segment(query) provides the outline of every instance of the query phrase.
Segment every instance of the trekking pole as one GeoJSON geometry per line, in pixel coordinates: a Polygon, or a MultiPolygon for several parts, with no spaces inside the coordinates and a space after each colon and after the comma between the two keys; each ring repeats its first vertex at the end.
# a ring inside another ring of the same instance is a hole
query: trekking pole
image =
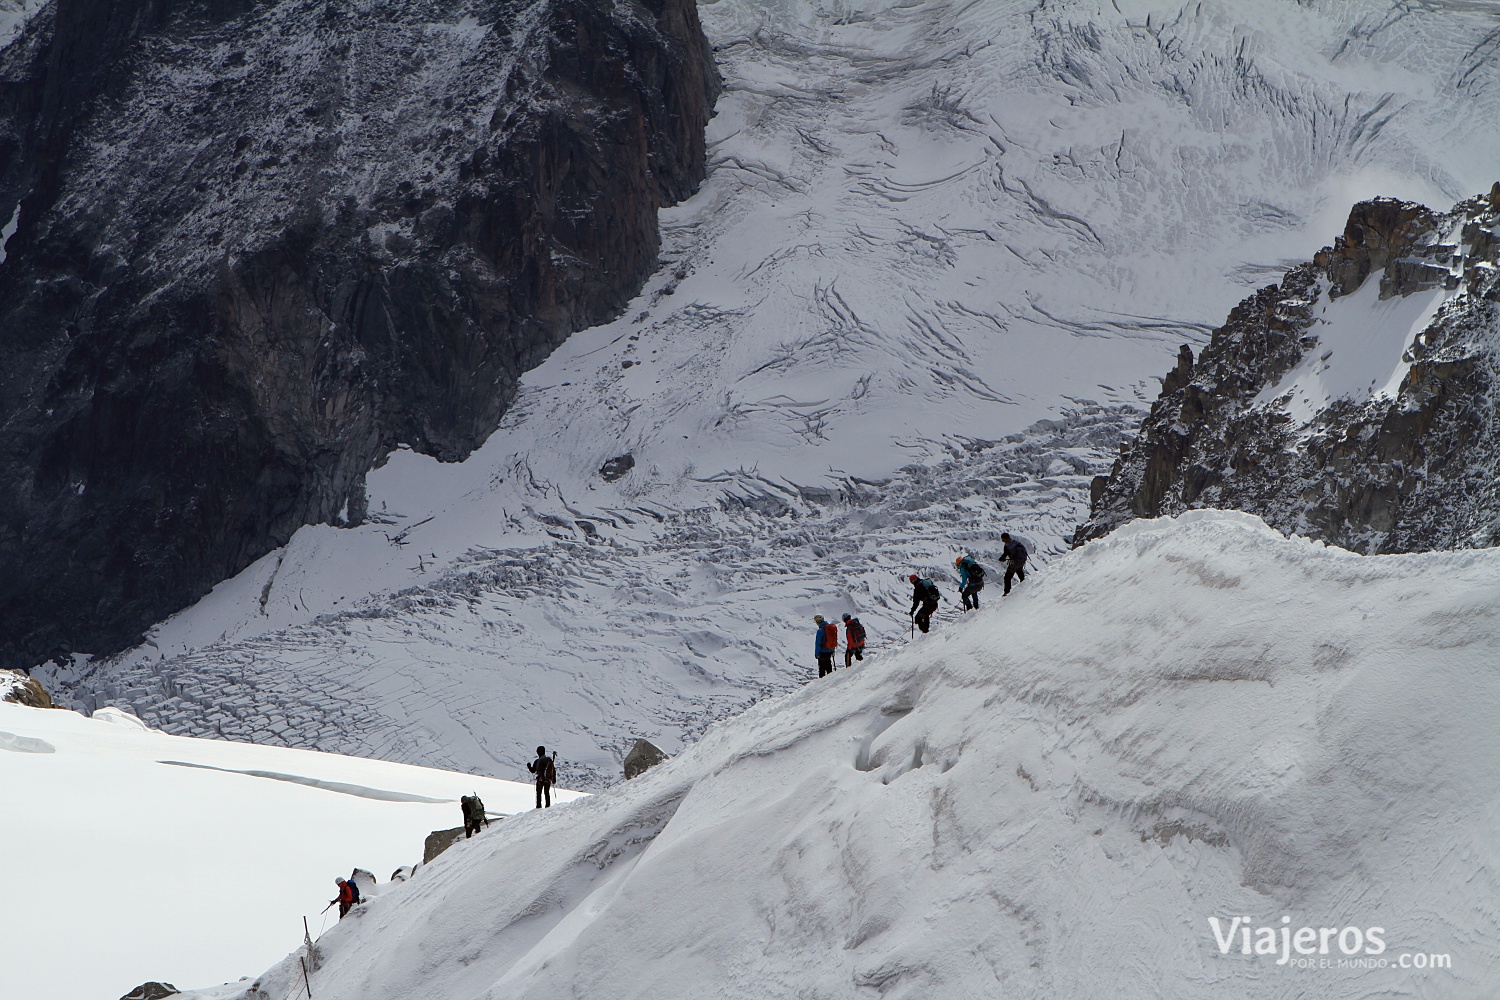
{"type": "Polygon", "coordinates": [[[308,971],[305,958],[299,958],[304,974],[304,980],[309,999],[311,1000],[312,996],[310,985],[310,980],[308,976],[308,971]]]}

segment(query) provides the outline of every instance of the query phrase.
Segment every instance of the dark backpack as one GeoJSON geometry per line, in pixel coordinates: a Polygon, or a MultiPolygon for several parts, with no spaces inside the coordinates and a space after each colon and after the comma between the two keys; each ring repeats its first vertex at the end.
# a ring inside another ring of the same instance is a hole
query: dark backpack
{"type": "Polygon", "coordinates": [[[939,601],[941,597],[939,590],[931,580],[923,579],[917,584],[921,589],[924,601],[935,603],[939,601]]]}
{"type": "Polygon", "coordinates": [[[352,904],[356,904],[362,901],[361,893],[357,884],[352,878],[343,883],[348,887],[351,899],[348,901],[352,904]]]}
{"type": "Polygon", "coordinates": [[[550,785],[555,784],[556,774],[554,762],[551,758],[544,757],[539,759],[536,772],[538,781],[544,784],[550,785]]]}
{"type": "Polygon", "coordinates": [[[865,640],[866,634],[864,628],[858,619],[852,618],[846,623],[846,628],[849,644],[855,646],[861,644],[865,640]]]}
{"type": "Polygon", "coordinates": [[[982,584],[985,576],[985,571],[983,567],[976,562],[971,562],[968,568],[968,578],[971,586],[982,584]]]}

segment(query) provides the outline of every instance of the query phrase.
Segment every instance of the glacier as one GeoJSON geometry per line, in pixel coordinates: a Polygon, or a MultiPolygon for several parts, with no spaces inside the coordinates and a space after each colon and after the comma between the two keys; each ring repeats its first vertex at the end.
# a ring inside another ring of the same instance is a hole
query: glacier
{"type": "Polygon", "coordinates": [[[142,647],[107,661],[80,656],[37,673],[80,708],[116,703],[173,732],[302,746],[512,776],[538,739],[561,745],[578,788],[608,785],[636,735],[676,752],[714,721],[808,679],[801,634],[814,611],[860,613],[879,647],[905,634],[905,572],[946,573],[959,549],[993,563],[1002,529],[1026,540],[1044,577],[1086,509],[1089,477],[1107,469],[1180,343],[1200,345],[1234,302],[1328,241],[1353,199],[1381,193],[1445,204],[1488,187],[1499,152],[1494,25],[1485,7],[1455,0],[1391,9],[1384,2],[997,3],[716,0],[700,10],[727,88],[709,130],[709,178],[696,198],[663,213],[662,268],[618,321],[578,333],[524,380],[515,406],[479,453],[455,466],[399,451],[369,477],[371,522],[356,529],[310,527],[190,609],[156,627],[142,647]],[[600,473],[627,455],[632,466],[616,479],[600,473]]]}

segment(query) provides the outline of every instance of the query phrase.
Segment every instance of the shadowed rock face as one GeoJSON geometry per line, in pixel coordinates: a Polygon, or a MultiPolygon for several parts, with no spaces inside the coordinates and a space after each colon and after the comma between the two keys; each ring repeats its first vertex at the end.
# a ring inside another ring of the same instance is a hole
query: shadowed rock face
{"type": "Polygon", "coordinates": [[[1355,205],[1343,235],[1304,265],[1239,304],[1196,360],[1186,346],[1134,441],[1124,447],[1110,474],[1093,481],[1091,518],[1077,530],[1075,545],[1102,536],[1128,520],[1208,507],[1246,510],[1279,528],[1360,552],[1400,552],[1500,545],[1500,297],[1500,193],[1498,182],[1488,197],[1466,201],[1444,216],[1415,204],[1382,199],[1355,205]],[[1407,368],[1394,396],[1331,400],[1308,421],[1295,420],[1286,398],[1265,398],[1305,358],[1323,350],[1316,318],[1321,301],[1351,294],[1374,279],[1381,302],[1438,288],[1453,293],[1425,327],[1409,339],[1399,360],[1407,368]]]}
{"type": "Polygon", "coordinates": [[[703,131],[719,86],[692,0],[550,0],[540,3],[420,0],[354,8],[305,0],[278,3],[56,0],[0,56],[0,225],[19,207],[0,277],[0,663],[27,663],[64,651],[113,652],[310,523],[357,523],[364,514],[364,474],[398,443],[449,461],[464,458],[497,424],[523,374],[573,331],[617,314],[657,264],[657,209],[689,195],[704,175],[703,131]]]}

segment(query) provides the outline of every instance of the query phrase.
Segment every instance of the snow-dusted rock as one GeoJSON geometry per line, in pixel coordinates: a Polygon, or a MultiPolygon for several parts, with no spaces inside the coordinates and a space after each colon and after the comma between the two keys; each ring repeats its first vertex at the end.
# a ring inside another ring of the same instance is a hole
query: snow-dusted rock
{"type": "Polygon", "coordinates": [[[1195,361],[1186,347],[1134,441],[1093,489],[1090,520],[1078,529],[1077,541],[1098,537],[1132,517],[1152,517],[1195,507],[1232,507],[1256,513],[1277,527],[1359,551],[1392,552],[1500,544],[1500,241],[1499,182],[1488,196],[1466,200],[1444,215],[1410,202],[1383,199],[1356,205],[1335,244],[1238,305],[1195,361]]]}
{"type": "Polygon", "coordinates": [[[0,662],[27,664],[73,650],[114,651],[311,523],[360,523],[366,473],[399,443],[448,461],[462,458],[487,437],[513,399],[517,380],[574,330],[616,316],[658,264],[658,209],[691,194],[705,171],[703,131],[719,86],[692,0],[416,1],[334,6],[315,0],[264,3],[55,0],[0,51],[0,213],[5,253],[0,280],[0,600],[0,662]]]}
{"type": "Polygon", "coordinates": [[[646,739],[638,738],[623,760],[623,776],[628,780],[636,777],[653,767],[669,759],[667,754],[646,739]]]}
{"type": "Polygon", "coordinates": [[[19,671],[7,669],[0,669],[0,701],[11,702],[38,708],[52,708],[53,703],[48,693],[39,681],[19,671]]]}

